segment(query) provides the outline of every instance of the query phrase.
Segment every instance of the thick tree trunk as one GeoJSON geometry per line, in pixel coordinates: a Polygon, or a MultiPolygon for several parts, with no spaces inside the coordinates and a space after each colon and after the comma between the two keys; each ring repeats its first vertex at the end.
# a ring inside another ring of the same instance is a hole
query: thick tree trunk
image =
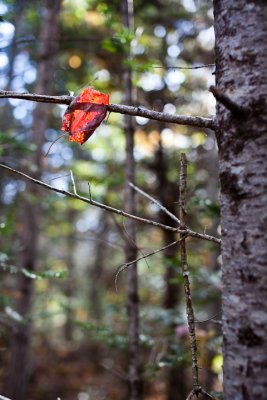
{"type": "Polygon", "coordinates": [[[228,110],[220,103],[217,107],[217,137],[219,148],[219,157],[221,188],[222,226],[223,283],[224,395],[224,400],[266,400],[267,386],[267,279],[266,271],[267,253],[266,225],[267,221],[267,165],[266,161],[267,141],[267,118],[266,114],[267,80],[266,74],[267,66],[267,44],[266,1],[228,0],[214,0],[216,48],[216,84],[219,89],[240,105],[247,107],[250,112],[238,114],[228,110]]]}
{"type": "MultiPolygon", "coordinates": [[[[140,356],[139,333],[139,306],[138,283],[137,263],[132,263],[127,270],[127,305],[128,327],[128,372],[129,400],[141,400],[143,387],[142,382],[140,356]]],[[[125,176],[125,210],[129,213],[135,214],[135,198],[133,189],[127,183],[135,181],[134,139],[134,128],[131,116],[125,114],[126,153],[125,176]]],[[[136,229],[134,220],[127,220],[126,224],[127,238],[127,242],[125,246],[125,250],[126,262],[129,262],[137,258],[136,237],[136,229]]],[[[129,29],[133,28],[133,0],[122,0],[122,16],[124,26],[129,29]]],[[[123,82],[125,97],[124,103],[127,105],[133,105],[131,70],[127,67],[124,72],[123,82]]],[[[130,51],[125,54],[129,59],[130,51]]]]}
{"type": "MultiPolygon", "coordinates": [[[[26,397],[30,366],[30,350],[32,326],[31,321],[31,316],[33,299],[34,281],[21,274],[19,277],[19,286],[20,296],[17,307],[17,311],[25,320],[25,322],[17,325],[13,331],[11,349],[10,369],[9,374],[8,391],[12,400],[24,400],[26,397]]],[[[42,24],[40,36],[40,61],[38,69],[38,82],[36,86],[36,92],[43,94],[48,92],[51,87],[52,79],[51,74],[54,67],[54,57],[57,51],[57,46],[58,18],[61,0],[47,0],[45,4],[42,24]],[[53,37],[53,41],[47,40],[53,37]]],[[[22,231],[20,236],[22,240],[22,250],[18,263],[20,267],[31,271],[35,271],[38,258],[38,239],[40,227],[40,223],[41,211],[39,201],[40,195],[40,191],[34,183],[29,183],[27,190],[31,195],[26,196],[23,208],[23,216],[22,231]]],[[[46,127],[48,113],[48,105],[37,104],[36,108],[34,112],[32,134],[32,142],[36,144],[36,150],[33,157],[29,161],[31,166],[35,166],[35,178],[40,178],[42,170],[42,159],[43,161],[42,149],[44,142],[44,131],[46,127]]]]}

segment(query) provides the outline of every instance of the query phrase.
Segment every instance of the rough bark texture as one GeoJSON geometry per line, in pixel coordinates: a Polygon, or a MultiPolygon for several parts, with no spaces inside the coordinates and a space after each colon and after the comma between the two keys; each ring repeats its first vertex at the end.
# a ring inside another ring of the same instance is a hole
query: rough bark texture
{"type": "MultiPolygon", "coordinates": [[[[11,346],[10,373],[9,372],[8,392],[12,400],[22,400],[26,399],[27,385],[30,372],[30,350],[32,326],[31,321],[31,316],[33,301],[34,281],[21,274],[18,281],[20,296],[18,301],[17,312],[25,318],[25,322],[16,326],[13,332],[11,346]]],[[[46,93],[51,87],[52,78],[51,74],[54,64],[54,57],[57,51],[57,44],[58,18],[61,0],[47,0],[45,4],[43,19],[40,36],[40,62],[38,68],[38,81],[36,89],[39,93],[46,93]],[[55,39],[51,42],[47,40],[51,37],[55,39]]],[[[23,210],[23,216],[22,231],[20,236],[22,239],[22,250],[18,263],[20,267],[31,271],[35,271],[38,258],[38,239],[40,227],[40,221],[41,211],[38,199],[40,191],[34,183],[30,182],[27,189],[28,195],[25,195],[25,200],[22,206],[23,210]]],[[[42,149],[44,141],[44,131],[46,127],[48,112],[47,105],[39,105],[35,109],[33,118],[32,139],[36,146],[36,150],[33,156],[29,161],[31,166],[35,166],[35,178],[40,178],[42,170],[42,159],[43,161],[42,149]]]]}
{"type": "MultiPolygon", "coordinates": [[[[139,306],[138,285],[137,262],[129,266],[127,270],[127,305],[128,327],[128,372],[129,400],[142,400],[142,395],[143,387],[141,374],[140,357],[139,330],[139,306]]],[[[125,189],[125,211],[135,214],[135,199],[134,190],[127,184],[130,182],[134,183],[135,179],[134,141],[134,128],[131,116],[125,115],[126,153],[125,176],[126,180],[125,189]]],[[[136,229],[134,220],[128,220],[126,223],[126,228],[128,241],[125,247],[126,263],[137,258],[136,237],[136,229]]],[[[122,0],[122,16],[124,26],[129,29],[133,28],[133,0],[122,0]]],[[[125,104],[130,106],[133,102],[131,72],[129,68],[124,71],[123,82],[125,97],[125,104]]],[[[129,58],[129,53],[126,57],[129,58]]]]}
{"type": "Polygon", "coordinates": [[[220,177],[221,183],[223,280],[224,394],[224,400],[262,400],[267,398],[267,293],[266,281],[267,243],[266,234],[267,212],[267,165],[266,161],[267,139],[267,118],[266,113],[267,79],[266,75],[267,65],[266,57],[267,47],[266,1],[230,0],[214,0],[216,48],[216,86],[238,104],[249,108],[250,112],[242,116],[236,115],[219,103],[217,107],[217,122],[219,127],[216,132],[219,148],[220,177]]]}

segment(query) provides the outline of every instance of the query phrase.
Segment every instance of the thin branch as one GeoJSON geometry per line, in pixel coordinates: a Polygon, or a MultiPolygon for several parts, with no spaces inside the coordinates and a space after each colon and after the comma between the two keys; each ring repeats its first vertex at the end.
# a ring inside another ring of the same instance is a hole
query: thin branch
{"type": "Polygon", "coordinates": [[[202,321],[195,320],[195,323],[203,323],[208,322],[213,320],[213,318],[221,314],[223,312],[221,311],[218,312],[209,318],[205,320],[200,320],[202,321]]]}
{"type": "Polygon", "coordinates": [[[127,381],[128,376],[124,371],[117,367],[115,369],[113,365],[112,367],[108,365],[104,362],[103,361],[100,365],[107,370],[118,377],[125,381],[127,381]]]}
{"type": "Polygon", "coordinates": [[[209,91],[213,94],[217,101],[224,105],[225,107],[235,114],[243,115],[248,114],[250,110],[249,109],[245,107],[240,105],[234,101],[228,96],[224,93],[223,94],[222,90],[217,87],[212,85],[211,87],[210,85],[209,91]]]}
{"type": "Polygon", "coordinates": [[[129,185],[136,191],[142,195],[147,198],[154,203],[164,212],[171,218],[176,222],[179,224],[180,224],[180,220],[172,213],[158,201],[151,196],[147,193],[142,190],[132,183],[130,181],[129,185]]]}
{"type": "MultiPolygon", "coordinates": [[[[197,344],[195,328],[195,322],[194,311],[192,302],[189,275],[189,271],[187,259],[186,239],[186,235],[181,233],[180,236],[181,261],[184,283],[184,290],[186,302],[187,322],[189,334],[191,355],[193,388],[186,400],[191,400],[195,396],[198,398],[199,393],[210,400],[216,400],[201,387],[199,381],[199,369],[197,355],[197,344]]],[[[185,219],[186,215],[185,209],[186,209],[187,174],[187,160],[186,155],[182,152],[180,159],[180,169],[179,192],[179,204],[180,228],[186,232],[186,223],[185,219]]]]}
{"type": "Polygon", "coordinates": [[[73,173],[71,169],[70,171],[70,174],[73,187],[73,191],[76,196],[77,194],[76,185],[74,179],[73,173]]]}
{"type": "Polygon", "coordinates": [[[92,195],[91,188],[89,180],[87,183],[88,183],[89,198],[90,201],[92,201],[92,195]]]}
{"type": "Polygon", "coordinates": [[[195,390],[192,390],[187,397],[186,400],[192,400],[195,395],[195,390]]]}
{"type": "Polygon", "coordinates": [[[201,387],[200,392],[205,398],[206,398],[210,400],[215,400],[217,399],[208,393],[202,388],[201,387]]]}
{"type": "Polygon", "coordinates": [[[43,156],[46,157],[47,157],[53,145],[64,136],[68,135],[67,134],[66,132],[62,134],[53,141],[50,145],[45,155],[43,156]]]}
{"type": "MultiPolygon", "coordinates": [[[[209,118],[194,116],[179,115],[175,115],[159,112],[141,107],[137,107],[125,105],[113,104],[109,104],[107,108],[108,111],[122,114],[126,114],[134,116],[138,116],[150,119],[155,120],[183,125],[198,126],[196,127],[208,128],[214,130],[215,126],[214,120],[209,118]]],[[[48,103],[59,104],[64,104],[69,105],[74,98],[73,96],[52,96],[35,94],[12,92],[14,91],[6,91],[0,90],[0,98],[14,98],[27,100],[31,101],[48,103]]]]}
{"type": "MultiPolygon", "coordinates": [[[[144,255],[144,254],[141,248],[138,247],[136,242],[135,241],[128,232],[126,226],[124,219],[122,219],[122,222],[124,231],[126,238],[128,238],[129,239],[124,242],[127,244],[132,243],[133,245],[134,247],[135,245],[136,250],[142,254],[143,257],[144,255]]],[[[147,261],[145,258],[145,261],[147,265],[148,269],[149,267],[149,266],[147,261]]]]}
{"type": "Polygon", "coordinates": [[[173,66],[167,66],[169,67],[152,65],[151,67],[154,68],[170,69],[187,70],[192,70],[204,68],[215,67],[215,64],[204,64],[206,65],[193,66],[189,67],[173,66]]]}
{"type": "Polygon", "coordinates": [[[100,208],[132,219],[155,226],[159,227],[163,229],[174,231],[179,233],[179,229],[174,228],[160,223],[130,214],[126,212],[98,202],[79,195],[68,191],[63,189],[59,189],[48,184],[38,180],[24,173],[13,168],[7,166],[3,164],[0,164],[0,167],[4,168],[25,178],[37,184],[55,192],[77,199],[100,208]]]}
{"type": "MultiPolygon", "coordinates": [[[[193,390],[197,391],[200,387],[199,382],[198,369],[197,352],[197,348],[195,328],[194,313],[191,296],[189,276],[189,272],[187,260],[186,238],[182,233],[180,236],[181,244],[180,243],[181,254],[181,260],[184,283],[184,288],[186,303],[187,317],[187,321],[189,333],[190,345],[191,352],[192,368],[193,390]]],[[[180,174],[179,191],[180,209],[179,211],[181,224],[180,225],[181,229],[186,230],[186,225],[185,221],[186,211],[185,213],[186,203],[187,179],[187,162],[186,155],[182,152],[180,159],[180,174]]]]}
{"type": "Polygon", "coordinates": [[[117,289],[117,284],[118,278],[121,272],[122,272],[129,266],[143,259],[145,259],[153,255],[163,251],[168,248],[175,245],[176,244],[182,240],[180,239],[175,241],[174,241],[163,247],[154,251],[143,255],[139,257],[134,260],[132,260],[129,262],[121,264],[118,268],[118,270],[115,277],[115,281],[116,291],[117,289]]]}
{"type": "Polygon", "coordinates": [[[33,182],[48,189],[61,194],[74,198],[78,199],[84,202],[95,206],[110,212],[112,212],[125,217],[133,219],[137,221],[161,228],[167,230],[179,233],[185,233],[189,236],[209,241],[216,243],[221,243],[221,239],[208,235],[201,234],[188,229],[186,231],[166,225],[160,223],[152,220],[150,220],[130,214],[122,210],[117,209],[107,205],[97,202],[89,198],[72,193],[63,189],[59,189],[48,184],[38,180],[22,172],[8,166],[4,164],[0,164],[0,167],[4,168],[33,182]]]}

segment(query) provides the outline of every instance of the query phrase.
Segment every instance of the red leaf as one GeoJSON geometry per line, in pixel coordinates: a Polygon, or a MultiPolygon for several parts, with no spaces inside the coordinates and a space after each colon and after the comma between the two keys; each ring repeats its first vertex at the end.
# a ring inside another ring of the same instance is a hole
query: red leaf
{"type": "Polygon", "coordinates": [[[101,123],[105,117],[107,112],[107,107],[109,103],[109,96],[91,88],[93,87],[88,87],[78,96],[74,98],[64,115],[61,129],[69,134],[69,140],[77,142],[81,144],[85,143],[101,123]]]}

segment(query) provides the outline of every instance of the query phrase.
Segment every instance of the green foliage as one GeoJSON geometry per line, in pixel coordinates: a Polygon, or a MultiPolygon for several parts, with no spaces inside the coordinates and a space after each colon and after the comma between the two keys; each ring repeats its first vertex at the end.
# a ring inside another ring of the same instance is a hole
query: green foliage
{"type": "Polygon", "coordinates": [[[126,350],[127,348],[127,339],[125,335],[122,335],[114,332],[110,327],[104,326],[103,325],[99,326],[98,324],[91,322],[87,322],[75,321],[75,324],[83,330],[86,334],[90,333],[91,339],[95,341],[97,341],[103,343],[112,348],[117,348],[122,350],[126,350]]]}
{"type": "Polygon", "coordinates": [[[61,271],[54,271],[50,270],[39,272],[34,272],[29,270],[25,268],[18,268],[10,263],[10,258],[7,254],[3,253],[0,253],[0,268],[4,271],[14,274],[20,273],[27,277],[28,278],[35,280],[46,279],[66,279],[68,274],[69,273],[65,270],[61,271]]]}

